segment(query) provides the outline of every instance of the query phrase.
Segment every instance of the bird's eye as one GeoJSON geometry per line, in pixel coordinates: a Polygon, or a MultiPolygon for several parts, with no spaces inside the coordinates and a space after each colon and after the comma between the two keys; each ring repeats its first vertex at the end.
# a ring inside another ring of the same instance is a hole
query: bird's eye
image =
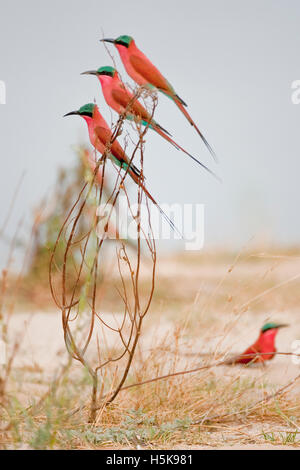
{"type": "Polygon", "coordinates": [[[128,48],[129,46],[130,45],[126,42],[121,40],[116,42],[118,43],[116,44],[124,46],[128,48]]]}
{"type": "Polygon", "coordinates": [[[100,75],[104,75],[112,77],[113,75],[113,73],[112,72],[104,71],[100,73],[102,74],[100,75]]]}

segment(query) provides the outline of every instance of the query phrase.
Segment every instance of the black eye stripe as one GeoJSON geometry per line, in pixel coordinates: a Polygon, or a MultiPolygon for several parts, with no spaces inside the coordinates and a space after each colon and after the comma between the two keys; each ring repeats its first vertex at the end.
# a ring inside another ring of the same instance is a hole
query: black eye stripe
{"type": "Polygon", "coordinates": [[[112,77],[113,77],[113,72],[103,71],[99,74],[102,75],[106,75],[112,77]]]}
{"type": "Polygon", "coordinates": [[[93,116],[93,114],[89,112],[84,112],[81,114],[92,118],[93,116]]]}
{"type": "Polygon", "coordinates": [[[116,42],[116,43],[120,45],[122,45],[128,48],[129,46],[129,44],[121,40],[116,42]]]}

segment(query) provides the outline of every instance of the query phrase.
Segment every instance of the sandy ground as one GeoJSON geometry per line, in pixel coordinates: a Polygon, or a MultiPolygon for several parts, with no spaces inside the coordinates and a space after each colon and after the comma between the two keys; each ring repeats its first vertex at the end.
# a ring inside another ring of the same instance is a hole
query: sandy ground
{"type": "MultiPolygon", "coordinates": [[[[61,316],[59,312],[42,312],[33,314],[25,313],[19,313],[11,318],[11,334],[23,338],[19,353],[16,358],[15,367],[19,368],[46,371],[43,375],[51,377],[54,372],[59,369],[59,365],[67,362],[67,354],[64,342],[61,323],[61,316]]],[[[177,362],[177,370],[189,369],[189,364],[193,367],[200,365],[207,359],[206,355],[202,356],[204,349],[208,352],[218,348],[220,352],[240,351],[248,345],[256,337],[256,327],[251,328],[251,332],[240,338],[236,338],[235,325],[224,339],[224,329],[220,326],[218,333],[211,337],[196,340],[185,337],[179,344],[179,358],[177,362]]],[[[265,367],[257,366],[246,368],[238,366],[232,367],[221,366],[213,369],[215,376],[222,378],[226,375],[228,379],[236,377],[237,373],[242,377],[255,378],[259,375],[262,380],[266,380],[278,388],[289,382],[300,373],[300,365],[292,361],[291,357],[278,356],[265,367]]],[[[161,321],[155,327],[151,326],[147,328],[141,338],[140,345],[141,351],[145,353],[153,348],[157,347],[162,337],[171,339],[174,332],[174,323],[161,321]]],[[[215,448],[221,450],[270,450],[293,449],[297,447],[269,444],[253,444],[239,445],[235,443],[230,446],[230,437],[225,438],[229,440],[228,445],[215,448]]],[[[287,329],[281,331],[278,337],[278,349],[284,351],[291,351],[291,332],[287,329]]],[[[215,449],[211,446],[174,447],[174,449],[194,450],[215,449]]],[[[261,431],[261,426],[255,424],[247,432],[258,435],[261,431]]],[[[105,322],[118,322],[118,317],[107,313],[105,317],[105,322]]],[[[166,351],[164,356],[167,368],[168,361],[172,361],[173,353],[166,351]]],[[[106,335],[107,344],[114,345],[113,335],[106,335]]],[[[294,311],[287,315],[285,311],[285,322],[289,315],[292,322],[295,316],[294,311]]],[[[258,326],[263,318],[255,318],[258,326]]],[[[37,392],[36,386],[32,386],[32,394],[37,392]]],[[[94,333],[101,336],[101,329],[94,333]]],[[[27,392],[31,389],[28,383],[26,387],[27,392]]],[[[299,394],[300,384],[295,391],[299,394]]],[[[285,428],[283,427],[277,429],[278,433],[285,428]]],[[[247,313],[250,321],[252,313],[247,313]]],[[[93,355],[95,351],[91,350],[89,354],[93,355]]],[[[43,386],[38,389],[43,392],[43,386]]]]}
{"type": "MultiPolygon", "coordinates": [[[[276,343],[278,352],[295,352],[295,342],[298,341],[298,354],[300,354],[300,341],[299,288],[300,259],[256,263],[238,266],[238,270],[229,274],[231,284],[220,284],[219,291],[225,300],[230,293],[240,301],[239,296],[245,294],[240,283],[252,286],[253,280],[257,281],[257,292],[264,291],[269,285],[260,285],[270,277],[273,285],[284,283],[290,279],[297,278],[298,284],[288,283],[289,291],[275,290],[276,296],[267,298],[266,308],[255,309],[251,304],[247,311],[236,314],[232,305],[229,310],[218,311],[218,304],[209,311],[193,305],[193,300],[198,293],[214,297],[219,280],[228,275],[230,265],[226,262],[212,266],[210,261],[188,265],[175,259],[161,264],[159,270],[159,279],[174,284],[159,285],[163,292],[173,292],[184,287],[177,309],[169,306],[167,297],[163,301],[165,306],[161,314],[154,312],[154,316],[145,322],[139,344],[139,352],[144,358],[155,348],[162,348],[166,372],[174,358],[174,340],[178,326],[184,320],[185,316],[194,315],[196,331],[182,331],[177,347],[178,358],[176,364],[176,370],[191,369],[212,361],[240,353],[256,340],[261,326],[267,321],[272,320],[284,323],[290,323],[290,327],[279,331],[276,343]],[[191,306],[186,309],[187,297],[191,306]]],[[[14,367],[18,369],[43,371],[43,377],[52,378],[56,371],[68,361],[68,355],[64,342],[60,311],[16,312],[10,319],[9,333],[12,339],[20,338],[20,349],[15,359],[14,367]]],[[[292,381],[300,372],[300,358],[279,355],[264,367],[256,366],[246,368],[238,366],[231,367],[225,366],[213,367],[212,372],[216,378],[220,377],[234,378],[238,375],[250,379],[258,377],[277,389],[292,381]]],[[[294,447],[269,444],[255,445],[257,444],[237,445],[235,438],[231,447],[229,438],[220,449],[290,449],[294,447]]],[[[88,354],[90,358],[96,357],[96,335],[101,343],[104,339],[102,328],[98,325],[95,329],[88,354]]],[[[103,314],[104,321],[114,327],[121,324],[122,314],[112,314],[108,312],[103,314]]],[[[119,340],[112,331],[105,332],[105,341],[109,348],[117,346],[119,340]]],[[[295,400],[299,399],[300,381],[294,389],[295,400]]],[[[37,390],[36,385],[26,384],[26,392],[32,388],[32,394],[37,390]]],[[[262,429],[254,426],[251,432],[258,435],[262,429]]],[[[192,449],[212,449],[212,446],[196,446],[192,449]]],[[[256,290],[251,291],[244,296],[256,295],[256,290]]],[[[219,305],[226,304],[222,297],[219,305]]]]}
{"type": "MultiPolygon", "coordinates": [[[[60,312],[54,312],[26,313],[19,313],[13,316],[10,321],[10,333],[13,338],[19,337],[21,341],[20,351],[16,358],[15,366],[37,367],[50,370],[55,369],[59,363],[63,363],[68,358],[64,342],[60,312]]],[[[241,351],[256,339],[258,329],[261,324],[261,320],[258,315],[254,326],[239,337],[236,332],[238,328],[233,325],[226,336],[220,324],[219,331],[215,330],[213,336],[206,335],[202,338],[197,339],[185,337],[179,342],[179,352],[185,363],[187,357],[193,357],[201,363],[203,357],[218,350],[218,356],[226,353],[226,357],[241,351]]],[[[146,352],[157,346],[163,337],[166,343],[171,342],[174,334],[175,325],[170,322],[160,320],[156,326],[151,326],[145,329],[140,340],[140,349],[146,352]]],[[[295,357],[278,356],[268,364],[268,375],[274,383],[283,383],[284,379],[289,379],[300,370],[300,360],[295,357]]],[[[289,352],[295,352],[293,342],[300,339],[292,334],[290,328],[280,330],[276,343],[278,351],[289,352]]],[[[102,316],[106,322],[116,326],[122,319],[122,315],[112,315],[107,313],[102,316]]],[[[106,332],[106,341],[109,346],[113,346],[117,340],[113,332],[106,332]]],[[[285,311],[283,320],[293,323],[296,314],[292,311],[288,316],[285,311]]],[[[101,338],[103,334],[102,329],[99,327],[95,329],[94,335],[101,338]]],[[[247,368],[247,374],[251,373],[255,368],[247,368]]],[[[92,340],[91,347],[96,344],[92,340]]],[[[169,353],[172,357],[172,347],[169,353]]],[[[243,321],[247,322],[244,314],[243,321]]],[[[251,312],[247,315],[251,318],[251,312]]],[[[281,316],[277,312],[277,318],[281,316]]],[[[91,356],[95,351],[91,350],[91,356]]]]}

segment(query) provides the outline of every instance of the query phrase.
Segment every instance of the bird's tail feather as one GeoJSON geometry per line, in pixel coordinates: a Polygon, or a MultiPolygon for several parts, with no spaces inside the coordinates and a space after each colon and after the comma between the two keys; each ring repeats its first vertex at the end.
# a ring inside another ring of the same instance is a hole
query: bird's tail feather
{"type": "MultiPolygon", "coordinates": [[[[133,172],[136,176],[140,178],[141,176],[141,171],[132,163],[131,162],[130,167],[131,172],[133,172]]],[[[126,166],[128,165],[125,166],[123,165],[126,170],[126,166]]]]}
{"type": "Polygon", "coordinates": [[[221,181],[221,179],[211,170],[205,165],[179,145],[167,135],[163,132],[160,126],[153,126],[153,129],[161,136],[173,145],[177,150],[181,150],[183,152],[191,158],[202,167],[211,174],[219,181],[221,181]]]}
{"type": "Polygon", "coordinates": [[[195,129],[199,135],[209,151],[212,156],[217,163],[218,159],[214,151],[210,145],[193,120],[189,114],[180,100],[176,99],[176,97],[175,96],[174,101],[178,107],[190,123],[195,129]]]}
{"type": "Polygon", "coordinates": [[[180,101],[180,103],[186,107],[187,107],[187,105],[183,100],[183,99],[178,96],[180,95],[175,94],[176,98],[180,101]]]}
{"type": "Polygon", "coordinates": [[[152,127],[155,131],[156,129],[155,130],[156,126],[158,128],[163,132],[169,136],[172,137],[172,134],[170,133],[164,128],[159,124],[156,121],[155,124],[152,124],[152,127]]]}
{"type": "Polygon", "coordinates": [[[135,173],[130,170],[129,169],[129,173],[132,178],[135,182],[135,183],[139,185],[146,195],[158,209],[161,214],[166,221],[167,221],[170,226],[180,237],[180,238],[184,239],[183,235],[182,234],[178,229],[170,218],[169,218],[156,201],[148,191],[144,185],[140,177],[138,177],[135,173]]]}

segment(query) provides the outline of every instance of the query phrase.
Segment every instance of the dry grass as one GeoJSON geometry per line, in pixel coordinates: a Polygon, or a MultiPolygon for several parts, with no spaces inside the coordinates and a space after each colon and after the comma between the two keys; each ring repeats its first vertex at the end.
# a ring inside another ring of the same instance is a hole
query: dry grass
{"type": "MultiPolygon", "coordinates": [[[[214,447],[246,445],[298,447],[300,442],[300,428],[299,381],[292,382],[299,373],[298,366],[293,365],[289,356],[277,357],[265,368],[255,367],[249,368],[217,366],[203,369],[193,373],[171,377],[128,389],[121,392],[114,403],[104,407],[100,399],[95,425],[88,424],[88,405],[91,385],[88,373],[73,363],[67,364],[68,358],[62,343],[58,343],[56,352],[46,362],[39,359],[38,349],[20,345],[22,360],[16,355],[2,400],[1,417],[1,448],[138,448],[181,448],[205,446],[214,447]],[[290,383],[290,387],[273,396],[279,390],[290,383]]],[[[229,352],[238,351],[254,339],[261,324],[269,318],[288,321],[292,324],[278,339],[280,351],[290,352],[291,341],[300,337],[300,325],[298,312],[300,260],[299,253],[276,250],[263,255],[253,249],[252,256],[248,253],[238,257],[229,253],[176,256],[163,260],[159,264],[157,288],[151,313],[145,323],[142,337],[126,385],[177,372],[205,366],[221,359],[229,352]]],[[[16,333],[14,321],[21,326],[24,320],[16,308],[11,324],[11,342],[16,333]]],[[[106,376],[102,377],[103,395],[114,381],[108,369],[106,376]]],[[[105,306],[106,311],[116,311],[112,295],[105,306]]],[[[34,310],[35,306],[26,299],[27,310],[34,310]]],[[[45,314],[45,330],[51,314],[45,314]]],[[[113,278],[106,288],[112,290],[113,278]]]]}

